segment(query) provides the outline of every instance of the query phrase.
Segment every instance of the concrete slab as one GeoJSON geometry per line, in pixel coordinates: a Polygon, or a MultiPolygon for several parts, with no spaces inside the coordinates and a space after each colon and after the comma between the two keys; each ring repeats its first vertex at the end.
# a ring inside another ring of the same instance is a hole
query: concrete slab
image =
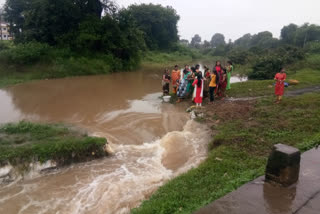
{"type": "Polygon", "coordinates": [[[214,202],[196,212],[198,214],[320,214],[320,149],[315,149],[302,154],[301,161],[300,175],[298,183],[286,188],[286,187],[275,186],[264,182],[264,176],[257,179],[241,187],[237,190],[214,202]]]}

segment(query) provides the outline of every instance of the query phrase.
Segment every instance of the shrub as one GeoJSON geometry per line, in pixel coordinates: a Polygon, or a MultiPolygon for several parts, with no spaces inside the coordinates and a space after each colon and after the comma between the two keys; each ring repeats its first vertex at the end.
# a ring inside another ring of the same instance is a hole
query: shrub
{"type": "Polygon", "coordinates": [[[249,52],[245,50],[237,49],[233,49],[235,50],[230,51],[227,56],[228,56],[229,59],[234,63],[243,65],[247,63],[249,59],[249,52]]]}
{"type": "Polygon", "coordinates": [[[283,65],[283,61],[278,56],[274,55],[267,55],[269,56],[265,56],[258,58],[256,62],[253,67],[253,71],[250,73],[249,74],[249,78],[252,79],[262,80],[265,79],[270,79],[274,78],[275,74],[280,70],[283,65]]]}
{"type": "Polygon", "coordinates": [[[1,41],[0,39],[0,51],[9,49],[12,44],[12,42],[10,41],[3,41],[5,40],[1,41]]]}
{"type": "Polygon", "coordinates": [[[31,64],[42,60],[46,58],[48,51],[51,47],[49,45],[36,42],[28,42],[30,43],[26,43],[18,44],[8,49],[2,50],[0,53],[0,60],[4,62],[21,65],[31,64]]]}
{"type": "Polygon", "coordinates": [[[273,79],[275,75],[283,66],[294,63],[295,62],[301,60],[305,58],[305,54],[304,53],[301,49],[291,46],[286,46],[279,48],[271,51],[263,56],[257,58],[256,61],[253,66],[253,71],[249,74],[249,78],[252,79],[262,80],[265,79],[273,79]]]}
{"type": "Polygon", "coordinates": [[[320,42],[318,41],[314,41],[316,42],[311,42],[307,43],[306,47],[305,48],[306,51],[312,53],[320,53],[320,42]]]}

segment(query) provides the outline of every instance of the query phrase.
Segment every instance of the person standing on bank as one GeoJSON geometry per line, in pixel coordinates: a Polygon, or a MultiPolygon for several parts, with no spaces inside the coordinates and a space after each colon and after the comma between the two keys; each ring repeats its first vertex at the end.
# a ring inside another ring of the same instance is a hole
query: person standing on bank
{"type": "Polygon", "coordinates": [[[173,71],[172,72],[171,76],[173,89],[173,93],[176,94],[177,94],[178,87],[181,77],[181,72],[178,66],[179,65],[175,65],[175,67],[173,71]]]}
{"type": "Polygon", "coordinates": [[[169,70],[167,69],[165,69],[162,79],[162,86],[163,92],[163,96],[165,96],[169,95],[170,87],[170,81],[171,79],[169,74],[169,70]]]}
{"type": "Polygon", "coordinates": [[[197,73],[199,74],[197,75],[195,81],[193,83],[194,88],[195,86],[194,91],[194,102],[195,102],[197,107],[201,107],[202,106],[203,96],[204,83],[203,78],[201,73],[197,73]]]}
{"type": "Polygon", "coordinates": [[[275,94],[277,98],[275,102],[275,103],[279,104],[281,102],[284,92],[285,85],[285,81],[287,77],[285,71],[285,69],[283,68],[281,68],[280,72],[276,74],[274,80],[276,81],[275,90],[275,94]]]}
{"type": "Polygon", "coordinates": [[[215,99],[215,90],[217,87],[219,83],[219,77],[216,70],[214,70],[211,75],[210,78],[209,89],[210,99],[210,103],[208,104],[213,104],[213,103],[215,99]]]}
{"type": "Polygon", "coordinates": [[[183,77],[179,85],[177,93],[178,100],[177,103],[180,103],[182,100],[183,99],[188,95],[188,90],[187,92],[188,86],[188,82],[189,84],[188,78],[191,73],[189,68],[188,67],[187,65],[183,72],[183,77]]]}
{"type": "Polygon", "coordinates": [[[234,67],[233,66],[232,62],[230,60],[229,62],[228,60],[226,69],[227,71],[227,85],[226,90],[230,90],[231,88],[231,76],[233,72],[234,67]]]}

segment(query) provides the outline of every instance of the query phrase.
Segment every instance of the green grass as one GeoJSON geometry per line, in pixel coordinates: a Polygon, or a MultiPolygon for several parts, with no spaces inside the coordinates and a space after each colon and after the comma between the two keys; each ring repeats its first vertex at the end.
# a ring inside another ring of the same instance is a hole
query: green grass
{"type": "Polygon", "coordinates": [[[61,125],[36,124],[27,122],[21,122],[17,124],[7,124],[0,127],[0,165],[4,165],[9,163],[15,166],[22,165],[27,165],[34,161],[44,162],[48,160],[54,160],[60,165],[64,165],[73,162],[77,162],[89,160],[105,156],[105,153],[103,148],[106,143],[106,139],[102,138],[89,137],[85,134],[72,128],[61,125]]]}
{"type": "Polygon", "coordinates": [[[189,50],[186,52],[178,51],[169,53],[165,52],[150,52],[146,53],[143,59],[142,64],[144,66],[161,66],[161,67],[170,65],[170,66],[178,64],[182,67],[185,64],[191,63],[195,60],[202,60],[206,61],[208,60],[212,60],[213,57],[211,57],[203,55],[196,50],[189,50]]]}
{"type": "MultiPolygon", "coordinates": [[[[232,84],[232,90],[227,91],[228,97],[247,97],[268,96],[274,94],[274,86],[273,88],[274,80],[250,80],[246,82],[232,84]]],[[[299,81],[299,84],[285,89],[289,91],[313,86],[320,85],[320,70],[313,70],[309,68],[305,68],[296,72],[290,71],[289,72],[286,80],[294,79],[299,81]]]]}
{"type": "Polygon", "coordinates": [[[166,214],[177,213],[191,213],[232,191],[236,189],[247,182],[252,180],[259,176],[263,175],[268,155],[269,155],[274,144],[281,143],[299,147],[304,151],[313,147],[319,145],[320,121],[320,93],[312,93],[286,99],[281,105],[273,105],[273,98],[266,98],[258,100],[249,114],[237,119],[215,116],[214,120],[221,119],[221,125],[212,127],[218,134],[213,139],[209,147],[211,148],[208,159],[198,167],[172,180],[163,186],[148,200],[143,202],[140,207],[131,211],[135,214],[160,213],[166,214]]]}

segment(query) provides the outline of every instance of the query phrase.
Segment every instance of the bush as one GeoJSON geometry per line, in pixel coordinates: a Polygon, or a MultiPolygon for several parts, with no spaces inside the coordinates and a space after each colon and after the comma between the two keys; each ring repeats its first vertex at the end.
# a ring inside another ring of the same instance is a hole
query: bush
{"type": "Polygon", "coordinates": [[[47,57],[47,54],[50,49],[49,45],[36,42],[28,42],[30,43],[26,43],[18,44],[10,48],[0,51],[0,60],[3,62],[21,65],[31,64],[36,62],[41,61],[47,57]]]}
{"type": "Polygon", "coordinates": [[[304,53],[301,49],[291,46],[286,46],[273,50],[265,55],[257,58],[256,61],[253,66],[253,71],[249,74],[249,78],[252,79],[262,80],[265,79],[273,79],[276,73],[280,71],[281,67],[288,65],[305,58],[305,54],[304,53]]]}
{"type": "Polygon", "coordinates": [[[245,50],[237,49],[233,49],[235,50],[230,51],[227,55],[228,58],[234,63],[238,64],[243,65],[247,63],[249,59],[249,52],[245,50]]]}
{"type": "Polygon", "coordinates": [[[10,48],[12,46],[12,42],[10,41],[3,41],[5,40],[1,41],[0,39],[0,51],[6,50],[10,48]]]}
{"type": "Polygon", "coordinates": [[[319,55],[320,51],[320,42],[318,41],[314,41],[316,42],[311,42],[307,43],[306,47],[305,48],[306,51],[310,53],[318,53],[319,55]]]}

